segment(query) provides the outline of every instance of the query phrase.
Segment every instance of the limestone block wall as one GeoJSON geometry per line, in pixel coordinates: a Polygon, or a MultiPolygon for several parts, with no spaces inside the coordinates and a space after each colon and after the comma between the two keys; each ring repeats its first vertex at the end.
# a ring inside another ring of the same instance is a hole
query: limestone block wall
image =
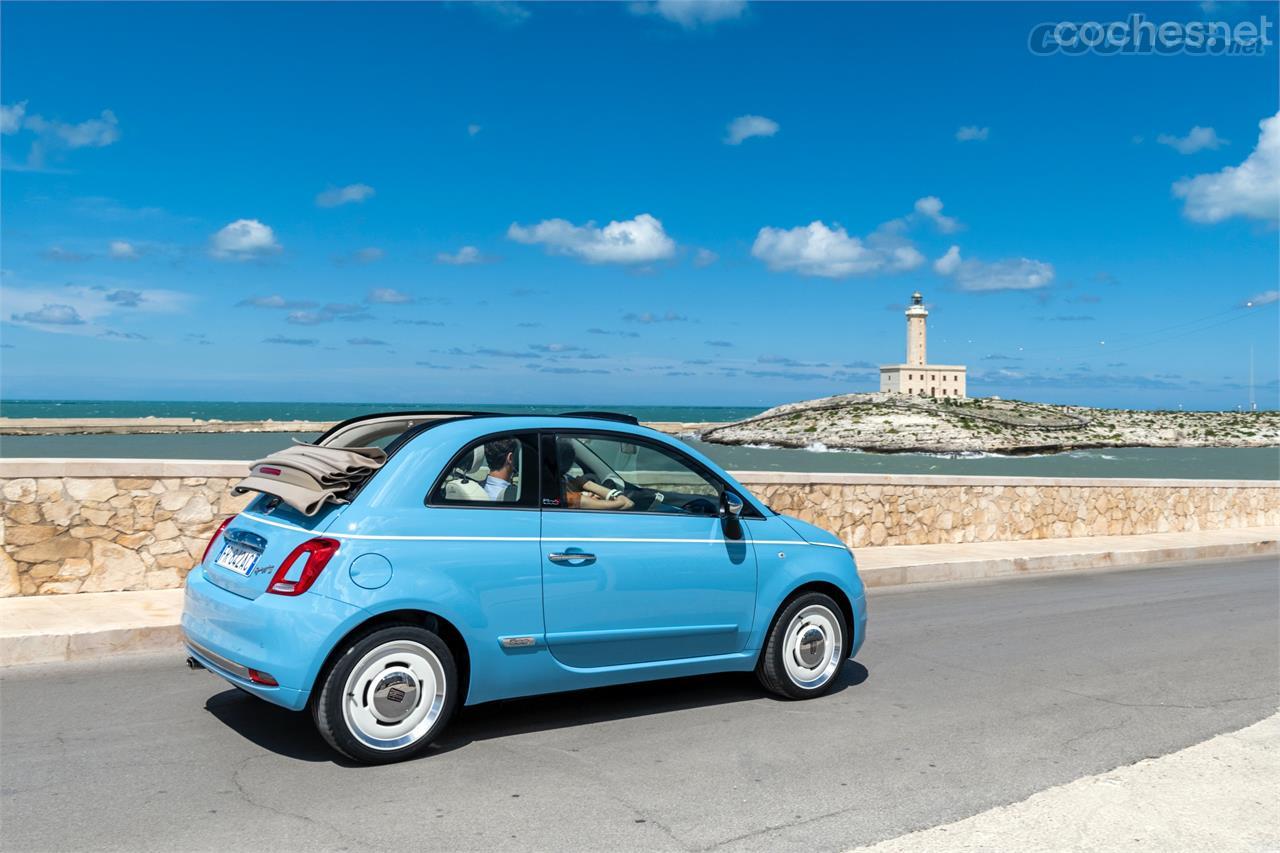
{"type": "Polygon", "coordinates": [[[110,460],[0,460],[0,493],[3,497],[3,517],[0,521],[0,596],[175,588],[181,586],[189,569],[199,560],[214,528],[223,518],[241,510],[251,496],[231,497],[229,486],[245,472],[245,464],[110,460]]]}
{"type": "MultiPolygon", "coordinates": [[[[1133,480],[904,476],[739,472],[737,478],[771,507],[831,530],[853,547],[969,542],[1200,530],[1280,525],[1280,483],[1259,481],[1133,480]]],[[[231,497],[229,486],[246,472],[247,463],[215,461],[28,459],[0,459],[0,596],[176,588],[199,558],[219,520],[242,509],[249,497],[231,497]]]]}
{"type": "Polygon", "coordinates": [[[1186,480],[825,475],[759,473],[743,479],[746,486],[777,511],[790,514],[834,532],[852,547],[962,543],[1104,535],[1124,535],[1280,525],[1280,482],[1261,481],[1186,480]]]}

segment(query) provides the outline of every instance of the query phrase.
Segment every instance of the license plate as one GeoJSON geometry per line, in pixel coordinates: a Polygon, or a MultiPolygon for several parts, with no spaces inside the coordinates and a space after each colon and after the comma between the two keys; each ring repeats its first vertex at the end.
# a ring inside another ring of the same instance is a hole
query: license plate
{"type": "Polygon", "coordinates": [[[247,576],[254,566],[260,554],[256,551],[229,542],[224,544],[223,548],[215,560],[215,564],[239,574],[247,576]]]}

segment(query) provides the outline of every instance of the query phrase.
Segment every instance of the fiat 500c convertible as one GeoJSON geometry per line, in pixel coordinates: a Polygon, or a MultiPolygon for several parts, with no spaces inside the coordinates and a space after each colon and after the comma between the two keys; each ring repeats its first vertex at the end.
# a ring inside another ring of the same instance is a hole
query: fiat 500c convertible
{"type": "Polygon", "coordinates": [[[246,692],[294,711],[308,710],[331,747],[359,762],[386,763],[420,754],[439,735],[458,706],[514,697],[714,672],[754,670],[765,688],[787,698],[807,700],[829,691],[864,640],[865,594],[851,552],[829,532],[772,511],[712,462],[689,447],[623,416],[601,413],[543,416],[415,412],[372,415],[343,422],[316,440],[319,448],[360,448],[384,462],[301,510],[294,494],[268,488],[214,534],[202,562],[188,575],[182,624],[191,666],[205,668],[246,692]]]}

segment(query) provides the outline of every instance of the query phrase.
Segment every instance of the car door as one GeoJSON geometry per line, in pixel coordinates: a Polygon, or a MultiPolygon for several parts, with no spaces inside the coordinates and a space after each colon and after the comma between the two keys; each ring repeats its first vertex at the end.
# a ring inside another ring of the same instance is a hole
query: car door
{"type": "Polygon", "coordinates": [[[558,661],[570,667],[593,668],[724,655],[742,651],[752,627],[757,579],[756,559],[746,523],[740,524],[737,539],[727,535],[718,512],[724,484],[695,460],[664,444],[627,433],[564,431],[543,435],[542,545],[544,614],[547,645],[558,661]],[[590,492],[592,486],[624,492],[632,506],[619,509],[618,500],[573,498],[590,492]]]}

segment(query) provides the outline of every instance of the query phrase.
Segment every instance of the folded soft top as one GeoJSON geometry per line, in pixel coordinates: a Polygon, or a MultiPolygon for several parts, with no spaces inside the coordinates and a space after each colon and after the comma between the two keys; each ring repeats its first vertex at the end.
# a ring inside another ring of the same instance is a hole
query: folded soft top
{"type": "Polygon", "coordinates": [[[251,490],[273,495],[308,516],[316,515],[326,503],[346,503],[345,494],[363,482],[386,462],[386,451],[376,447],[333,447],[298,443],[252,463],[250,475],[236,484],[231,491],[238,495],[251,490]]]}

